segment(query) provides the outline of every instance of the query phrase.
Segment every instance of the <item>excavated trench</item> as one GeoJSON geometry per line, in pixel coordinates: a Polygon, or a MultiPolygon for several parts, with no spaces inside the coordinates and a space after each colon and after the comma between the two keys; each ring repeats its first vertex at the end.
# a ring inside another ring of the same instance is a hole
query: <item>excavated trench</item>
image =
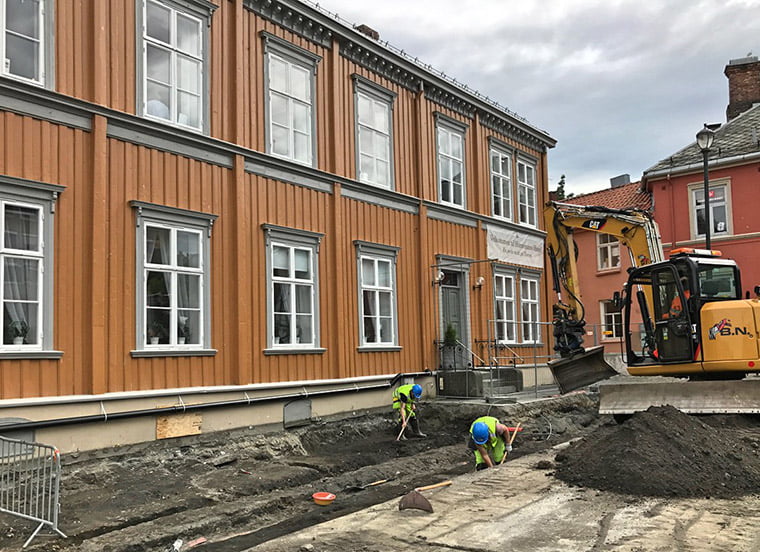
{"type": "MultiPolygon", "coordinates": [[[[390,412],[368,413],[350,419],[315,422],[308,426],[266,434],[255,429],[181,438],[121,448],[64,455],[59,527],[69,538],[37,537],[27,551],[136,552],[171,550],[177,538],[186,543],[205,537],[204,551],[240,551],[278,536],[403,495],[415,487],[435,483],[474,469],[472,455],[465,445],[469,426],[474,418],[490,413],[511,424],[521,421],[525,429],[515,441],[514,457],[530,453],[586,433],[599,425],[594,399],[586,394],[529,404],[504,406],[467,404],[436,400],[421,406],[421,428],[429,437],[396,442],[395,423],[390,412]],[[317,506],[310,497],[316,491],[328,491],[338,496],[331,506],[317,506]],[[362,488],[369,483],[388,479],[384,484],[362,488]]],[[[34,528],[33,523],[3,514],[0,518],[0,550],[17,550],[34,528]]]]}
{"type": "MultiPolygon", "coordinates": [[[[421,426],[429,438],[395,441],[394,420],[389,412],[369,413],[338,421],[321,421],[287,431],[264,433],[254,429],[182,438],[134,446],[63,456],[60,525],[68,539],[38,537],[27,549],[34,551],[135,552],[172,550],[172,544],[180,538],[185,543],[205,539],[203,551],[238,552],[286,534],[401,496],[416,487],[431,484],[474,470],[473,459],[465,444],[469,425],[475,417],[491,413],[510,425],[521,422],[525,429],[518,437],[511,457],[517,458],[581,437],[545,466],[535,466],[571,484],[639,496],[730,497],[753,492],[760,482],[758,423],[757,417],[721,416],[697,418],[666,407],[635,415],[621,426],[598,414],[594,395],[577,394],[529,403],[504,406],[450,402],[442,399],[422,405],[421,426]],[[328,491],[338,496],[330,506],[317,506],[310,497],[316,491],[328,491]],[[389,481],[375,486],[365,486],[380,479],[389,481]]],[[[0,550],[18,550],[35,525],[3,514],[0,518],[0,550]]]]}

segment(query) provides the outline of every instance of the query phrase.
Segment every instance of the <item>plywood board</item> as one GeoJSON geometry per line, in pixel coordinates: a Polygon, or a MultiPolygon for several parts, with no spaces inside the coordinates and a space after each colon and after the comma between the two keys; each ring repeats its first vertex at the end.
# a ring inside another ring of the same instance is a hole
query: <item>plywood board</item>
{"type": "Polygon", "coordinates": [[[200,412],[185,412],[187,413],[174,414],[162,416],[158,416],[156,420],[156,439],[161,439],[201,434],[202,416],[200,412]]]}

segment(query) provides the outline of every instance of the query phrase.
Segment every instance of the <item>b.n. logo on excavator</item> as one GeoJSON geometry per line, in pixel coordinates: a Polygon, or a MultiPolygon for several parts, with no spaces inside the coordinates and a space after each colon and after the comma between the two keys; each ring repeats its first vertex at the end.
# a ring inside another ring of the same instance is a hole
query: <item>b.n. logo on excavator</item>
{"type": "Polygon", "coordinates": [[[729,319],[724,318],[719,322],[712,326],[708,331],[708,336],[710,340],[715,340],[718,335],[725,336],[746,335],[744,336],[753,337],[748,327],[733,327],[729,319]]]}

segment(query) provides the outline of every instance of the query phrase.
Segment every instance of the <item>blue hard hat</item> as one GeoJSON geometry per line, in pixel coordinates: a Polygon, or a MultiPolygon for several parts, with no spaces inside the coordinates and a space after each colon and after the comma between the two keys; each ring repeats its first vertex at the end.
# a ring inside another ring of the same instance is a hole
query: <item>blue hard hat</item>
{"type": "Polygon", "coordinates": [[[419,384],[415,384],[411,389],[411,395],[415,398],[417,398],[421,397],[423,389],[422,388],[419,384]]]}
{"type": "Polygon", "coordinates": [[[471,431],[473,439],[476,444],[481,445],[485,444],[489,440],[490,433],[489,429],[486,423],[482,422],[476,422],[473,426],[471,431]]]}

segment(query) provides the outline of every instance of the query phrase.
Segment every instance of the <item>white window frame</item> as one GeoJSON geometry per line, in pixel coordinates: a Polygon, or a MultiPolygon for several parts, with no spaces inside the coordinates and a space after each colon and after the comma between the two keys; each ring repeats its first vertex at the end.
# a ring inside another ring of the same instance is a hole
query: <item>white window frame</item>
{"type": "Polygon", "coordinates": [[[489,164],[491,180],[492,213],[494,217],[512,221],[513,218],[512,177],[512,154],[503,148],[491,143],[489,150],[489,164]],[[508,167],[506,173],[501,170],[504,166],[508,167]]]}
{"type": "Polygon", "coordinates": [[[319,247],[323,234],[265,224],[261,226],[265,233],[267,296],[267,354],[284,353],[321,352],[325,351],[320,346],[319,258],[319,247]],[[277,330],[274,292],[276,284],[290,286],[290,305],[287,311],[283,311],[278,314],[289,317],[288,336],[296,336],[297,342],[280,343],[277,330]],[[275,248],[285,248],[288,252],[290,276],[274,276],[274,254],[275,248]],[[310,287],[310,312],[297,312],[294,290],[296,286],[310,287]],[[308,253],[310,278],[298,278],[295,274],[294,256],[297,251],[308,253]],[[311,336],[298,335],[297,317],[311,316],[311,336]]]}
{"type": "Polygon", "coordinates": [[[216,215],[132,200],[130,204],[136,211],[136,344],[131,356],[193,356],[215,354],[211,347],[211,297],[210,288],[211,266],[210,243],[211,231],[216,215]],[[151,344],[149,337],[147,276],[148,272],[165,272],[171,274],[170,299],[170,322],[167,339],[165,343],[151,344]],[[171,235],[170,258],[168,264],[153,264],[148,261],[146,245],[149,228],[167,229],[171,235]],[[177,262],[177,232],[186,232],[198,236],[199,253],[199,267],[180,266],[177,262]],[[199,277],[199,307],[179,309],[177,279],[183,274],[199,277]],[[180,343],[179,329],[181,317],[178,310],[193,310],[199,311],[197,328],[190,329],[198,338],[191,343],[180,343]]]}
{"type": "Polygon", "coordinates": [[[137,41],[138,77],[137,82],[139,112],[144,118],[196,132],[208,133],[208,124],[209,42],[208,31],[215,6],[203,0],[141,0],[135,4],[138,6],[137,21],[137,41]],[[169,117],[164,117],[148,113],[148,63],[147,58],[149,46],[168,52],[170,59],[169,83],[161,83],[170,87],[169,117]],[[170,12],[170,42],[166,43],[156,38],[148,36],[147,21],[148,4],[153,4],[170,12]],[[177,21],[180,16],[197,23],[199,31],[199,53],[183,52],[177,44],[177,21]],[[179,89],[178,61],[182,57],[199,64],[198,85],[198,93],[179,89]],[[192,125],[179,121],[179,93],[198,96],[198,125],[192,125]]]}
{"type": "Polygon", "coordinates": [[[54,262],[53,258],[55,229],[54,225],[55,205],[58,196],[65,188],[61,186],[42,183],[0,175],[0,320],[3,330],[3,337],[0,341],[0,358],[60,358],[63,353],[53,350],[54,308],[54,262]],[[13,344],[10,334],[6,337],[6,328],[10,321],[6,319],[5,304],[5,261],[8,257],[34,260],[38,263],[36,299],[36,329],[33,342],[13,344]],[[37,221],[37,233],[38,242],[36,250],[23,250],[5,247],[5,206],[14,206],[35,211],[39,214],[37,221]]]}
{"type": "Polygon", "coordinates": [[[520,223],[532,227],[537,227],[536,186],[536,164],[524,159],[517,159],[517,173],[518,219],[520,223]]]}
{"type": "Polygon", "coordinates": [[[365,242],[358,240],[354,242],[357,254],[357,264],[359,335],[360,350],[378,350],[399,349],[397,305],[397,290],[396,267],[399,248],[385,245],[365,242]],[[384,263],[388,265],[389,275],[389,281],[387,285],[382,285],[376,281],[371,282],[365,281],[364,263],[371,263],[374,269],[373,273],[377,277],[379,264],[384,263]],[[368,341],[365,331],[365,320],[369,317],[373,318],[375,322],[377,341],[368,341]],[[386,316],[381,316],[379,306],[379,298],[381,293],[390,294],[390,313],[386,316]],[[378,340],[383,318],[390,329],[390,339],[383,341],[378,340]],[[374,307],[374,313],[365,313],[365,294],[369,294],[373,297],[374,307]]]}
{"type": "Polygon", "coordinates": [[[518,343],[517,301],[516,292],[516,275],[512,272],[494,272],[494,318],[496,326],[495,331],[495,337],[498,343],[509,344],[514,344],[518,343]],[[511,329],[512,337],[508,337],[511,329]]]}
{"type": "Polygon", "coordinates": [[[53,53],[50,49],[54,46],[53,33],[53,11],[52,0],[39,0],[37,38],[11,31],[7,27],[7,8],[5,0],[1,3],[0,10],[0,75],[46,87],[51,88],[53,53]],[[38,47],[37,56],[37,74],[32,78],[13,73],[10,64],[10,59],[6,58],[7,46],[7,36],[10,34],[17,36],[29,41],[36,42],[38,47]]]}
{"type": "Polygon", "coordinates": [[[620,268],[621,264],[620,247],[620,242],[616,237],[608,234],[598,233],[596,234],[598,269],[600,271],[610,270],[620,268]],[[617,263],[613,264],[614,255],[612,254],[616,249],[617,263]],[[605,267],[605,254],[606,255],[607,262],[605,267]]]}
{"type": "Polygon", "coordinates": [[[601,335],[601,339],[620,339],[623,335],[623,326],[622,311],[619,309],[615,309],[612,301],[607,300],[599,301],[600,305],[601,335]],[[612,334],[608,335],[604,332],[611,330],[612,334]]]}
{"type": "Polygon", "coordinates": [[[520,314],[521,336],[521,343],[530,344],[537,344],[541,342],[541,329],[540,324],[541,320],[540,303],[540,280],[539,276],[526,275],[524,273],[520,275],[520,314]]]}
{"type": "Polygon", "coordinates": [[[359,181],[384,188],[394,189],[393,127],[393,109],[395,94],[382,88],[378,85],[359,76],[353,75],[354,81],[355,99],[354,103],[355,111],[356,174],[359,181]],[[373,112],[376,107],[384,110],[385,125],[387,129],[379,128],[377,124],[367,121],[367,117],[361,117],[361,103],[368,103],[373,112]],[[373,147],[368,151],[363,150],[364,141],[362,135],[369,136],[374,145],[378,139],[386,141],[385,159],[377,156],[373,147]],[[377,166],[385,162],[386,168],[382,179],[377,178],[373,180],[370,175],[361,170],[364,165],[363,159],[374,165],[375,175],[379,174],[377,166]]]}
{"type": "Polygon", "coordinates": [[[466,195],[466,147],[465,136],[466,126],[458,121],[449,118],[436,112],[436,142],[439,203],[459,208],[465,208],[467,200],[466,195]],[[453,177],[458,167],[461,177],[461,202],[456,202],[455,185],[453,177]],[[459,142],[461,156],[457,156],[452,147],[453,142],[459,142]],[[451,175],[451,179],[445,180],[445,174],[451,175]],[[444,199],[444,195],[448,195],[448,199],[444,199]]]}
{"type": "MultiPolygon", "coordinates": [[[[724,231],[719,231],[711,230],[711,236],[728,236],[733,235],[732,220],[731,191],[730,181],[726,179],[715,181],[709,183],[709,190],[712,191],[722,188],[724,195],[724,200],[716,203],[714,199],[710,199],[711,225],[714,226],[715,222],[714,212],[716,208],[724,207],[726,214],[726,227],[724,231]]],[[[689,185],[690,222],[691,226],[691,238],[695,240],[706,237],[704,233],[699,233],[698,229],[697,204],[697,195],[704,196],[704,183],[695,183],[689,185]]]]}
{"type": "Polygon", "coordinates": [[[300,48],[263,30],[260,34],[264,41],[264,56],[265,116],[266,150],[268,154],[311,167],[316,166],[317,159],[316,86],[317,67],[321,57],[307,50],[300,48]],[[290,86],[292,70],[298,70],[308,74],[308,101],[299,98],[290,91],[274,90],[271,86],[274,62],[285,64],[288,69],[288,86],[290,86]],[[273,129],[275,125],[272,113],[274,96],[285,100],[290,121],[287,126],[276,125],[287,130],[288,139],[287,153],[277,153],[275,149],[273,129]],[[293,106],[303,106],[307,108],[309,121],[308,134],[298,131],[293,124],[293,106]],[[296,157],[295,139],[296,133],[306,136],[307,144],[305,149],[306,157],[302,159],[296,157]]]}

